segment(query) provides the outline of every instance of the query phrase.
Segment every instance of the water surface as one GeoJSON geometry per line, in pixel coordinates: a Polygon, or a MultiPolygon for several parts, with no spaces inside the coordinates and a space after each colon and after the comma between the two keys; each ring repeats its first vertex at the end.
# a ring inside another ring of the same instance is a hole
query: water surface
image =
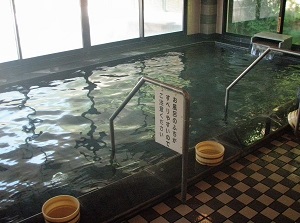
{"type": "MultiPolygon", "coordinates": [[[[147,76],[187,90],[191,97],[190,147],[192,147],[198,142],[217,135],[236,125],[258,116],[268,116],[278,107],[295,98],[296,91],[299,85],[300,66],[297,61],[276,56],[271,60],[263,60],[253,69],[231,91],[229,104],[228,123],[224,123],[224,99],[226,87],[248,66],[256,59],[248,50],[215,45],[194,44],[190,46],[135,59],[82,69],[69,74],[25,81],[1,90],[0,95],[0,211],[3,211],[11,205],[25,201],[36,206],[41,205],[46,198],[60,192],[64,189],[73,194],[80,195],[101,187],[176,155],[176,153],[154,143],[154,86],[146,84],[128,104],[115,121],[115,131],[117,151],[117,162],[111,163],[110,157],[111,151],[109,132],[109,118],[142,76],[147,76]]],[[[277,119],[278,125],[284,124],[285,120],[277,119]]],[[[8,217],[14,219],[23,218],[17,215],[8,217]]]]}

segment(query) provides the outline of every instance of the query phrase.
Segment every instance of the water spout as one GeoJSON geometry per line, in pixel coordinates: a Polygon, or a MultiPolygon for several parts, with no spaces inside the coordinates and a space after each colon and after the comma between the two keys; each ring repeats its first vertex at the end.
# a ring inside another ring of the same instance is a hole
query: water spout
{"type": "MultiPolygon", "coordinates": [[[[269,47],[265,45],[254,43],[252,43],[251,51],[251,55],[256,56],[261,56],[263,52],[267,50],[269,47]]],[[[269,52],[265,57],[265,59],[270,60],[272,60],[274,57],[274,52],[269,52]]]]}
{"type": "MultiPolygon", "coordinates": [[[[269,47],[283,49],[291,49],[292,41],[292,37],[288,35],[281,34],[268,32],[259,32],[261,33],[254,34],[254,35],[251,39],[252,46],[251,53],[251,54],[255,56],[259,56],[269,47]]],[[[265,57],[265,59],[270,60],[274,59],[274,52],[269,52],[265,57]]]]}

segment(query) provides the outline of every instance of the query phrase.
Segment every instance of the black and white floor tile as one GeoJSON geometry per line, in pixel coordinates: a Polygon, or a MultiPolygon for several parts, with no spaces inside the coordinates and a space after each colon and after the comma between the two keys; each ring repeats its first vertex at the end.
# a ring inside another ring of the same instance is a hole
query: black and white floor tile
{"type": "Polygon", "coordinates": [[[129,223],[186,223],[190,222],[197,223],[213,223],[222,222],[226,223],[245,222],[270,222],[279,223],[300,222],[300,140],[291,133],[286,133],[250,154],[228,166],[222,170],[188,188],[187,200],[185,204],[182,204],[179,194],[169,198],[158,204],[139,213],[139,214],[124,222],[129,223]]]}

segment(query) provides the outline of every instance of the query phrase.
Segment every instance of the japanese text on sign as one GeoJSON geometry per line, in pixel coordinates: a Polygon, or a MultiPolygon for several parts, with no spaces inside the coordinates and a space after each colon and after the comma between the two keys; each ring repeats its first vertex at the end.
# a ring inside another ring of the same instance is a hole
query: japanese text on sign
{"type": "Polygon", "coordinates": [[[167,90],[163,88],[157,88],[155,91],[155,141],[181,154],[182,154],[183,132],[183,122],[184,122],[183,118],[184,112],[183,107],[183,95],[167,90]]]}

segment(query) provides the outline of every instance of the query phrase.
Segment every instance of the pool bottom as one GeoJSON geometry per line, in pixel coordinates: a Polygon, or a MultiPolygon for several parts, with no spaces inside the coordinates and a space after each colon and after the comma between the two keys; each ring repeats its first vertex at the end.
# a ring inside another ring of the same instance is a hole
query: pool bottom
{"type": "MultiPolygon", "coordinates": [[[[112,222],[117,223],[134,215],[141,210],[157,203],[169,196],[180,192],[181,176],[181,156],[179,155],[165,161],[122,179],[105,187],[98,189],[79,197],[81,205],[81,222],[112,222]]],[[[195,153],[194,148],[189,149],[188,174],[188,184],[192,184],[206,177],[250,153],[274,139],[279,134],[290,129],[288,125],[279,126],[269,118],[256,117],[243,125],[230,130],[210,139],[220,142],[226,148],[224,157],[224,161],[220,165],[212,167],[200,165],[195,160],[195,153]],[[270,134],[264,135],[265,131],[258,131],[258,129],[265,129],[270,128],[270,134]],[[253,141],[249,141],[249,134],[253,135],[253,141]]],[[[24,223],[35,222],[42,222],[43,218],[41,213],[40,213],[22,221],[24,223]]],[[[67,188],[59,188],[61,193],[68,193],[67,188]]],[[[286,108],[291,109],[289,103],[286,108]]]]}

